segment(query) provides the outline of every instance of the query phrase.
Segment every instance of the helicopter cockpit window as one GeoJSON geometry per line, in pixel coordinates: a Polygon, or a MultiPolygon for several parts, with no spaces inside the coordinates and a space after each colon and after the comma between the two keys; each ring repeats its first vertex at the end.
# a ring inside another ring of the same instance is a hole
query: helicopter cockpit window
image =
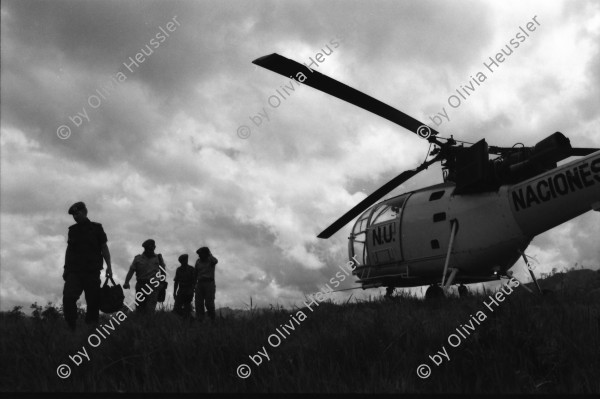
{"type": "Polygon", "coordinates": [[[352,233],[355,235],[357,235],[367,230],[368,221],[372,211],[372,209],[369,209],[361,215],[355,224],[352,233]]]}
{"type": "Polygon", "coordinates": [[[395,219],[399,213],[399,208],[386,205],[376,211],[372,220],[371,224],[375,224],[384,222],[395,219]]]}
{"type": "Polygon", "coordinates": [[[367,230],[369,227],[377,224],[389,222],[395,219],[400,219],[404,205],[408,196],[405,195],[393,198],[376,205],[368,209],[359,216],[353,227],[349,243],[349,254],[351,258],[356,255],[358,259],[362,259],[362,264],[367,264],[367,258],[368,258],[366,242],[367,230]]]}
{"type": "MultiPolygon", "coordinates": [[[[369,225],[377,224],[392,220],[399,217],[405,202],[406,196],[401,197],[392,199],[384,203],[380,204],[373,209],[372,216],[370,220],[369,225]]],[[[364,217],[364,214],[360,217],[364,217]]]]}

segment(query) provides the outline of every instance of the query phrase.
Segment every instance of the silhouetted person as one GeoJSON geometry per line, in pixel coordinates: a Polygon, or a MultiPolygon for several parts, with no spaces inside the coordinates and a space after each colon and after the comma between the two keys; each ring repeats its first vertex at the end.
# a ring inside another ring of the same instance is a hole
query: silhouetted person
{"type": "Polygon", "coordinates": [[[63,293],[63,309],[66,322],[73,331],[76,327],[77,311],[77,301],[84,291],[87,307],[85,319],[86,324],[98,323],[99,315],[100,275],[103,268],[103,259],[106,263],[106,277],[112,276],[112,270],[109,250],[107,246],[107,237],[100,223],[92,222],[87,218],[87,208],[83,202],[77,202],[69,208],[68,213],[72,215],[76,223],[68,228],[68,243],[66,251],[63,278],[65,282],[63,293]]]}
{"type": "Polygon", "coordinates": [[[215,304],[214,304],[216,288],[214,277],[215,271],[215,265],[219,262],[211,253],[208,247],[201,247],[196,252],[199,257],[195,264],[197,279],[195,294],[196,316],[199,321],[203,320],[205,312],[205,306],[209,316],[213,321],[215,318],[215,304]]]}
{"type": "Polygon", "coordinates": [[[175,303],[173,311],[178,314],[187,318],[191,315],[192,307],[192,302],[194,294],[194,288],[196,280],[196,271],[194,267],[188,264],[188,254],[183,254],[178,259],[181,265],[176,270],[174,281],[174,286],[173,295],[175,299],[175,303]]]}
{"type": "Polygon", "coordinates": [[[135,256],[127,275],[125,281],[123,288],[128,289],[130,288],[129,282],[135,272],[136,276],[136,296],[137,310],[143,313],[154,312],[156,307],[158,296],[158,289],[160,282],[166,280],[166,276],[165,265],[161,254],[155,254],[155,240],[149,239],[143,242],[144,253],[135,256]]]}

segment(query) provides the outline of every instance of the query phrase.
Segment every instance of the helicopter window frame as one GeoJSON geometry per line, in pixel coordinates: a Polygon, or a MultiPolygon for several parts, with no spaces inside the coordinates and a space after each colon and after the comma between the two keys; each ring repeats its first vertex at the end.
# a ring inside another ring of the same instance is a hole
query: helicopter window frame
{"type": "Polygon", "coordinates": [[[404,210],[405,205],[407,200],[411,194],[406,194],[380,203],[364,211],[357,219],[352,229],[350,240],[352,248],[349,250],[351,255],[358,255],[362,247],[362,255],[363,263],[367,265],[369,256],[368,249],[368,232],[373,226],[393,222],[400,223],[404,210]]]}
{"type": "Polygon", "coordinates": [[[371,225],[370,224],[371,217],[376,208],[371,208],[363,212],[355,223],[352,230],[352,234],[354,235],[358,235],[361,233],[366,232],[367,228],[371,225]]]}
{"type": "Polygon", "coordinates": [[[354,256],[360,256],[363,264],[367,264],[367,235],[366,231],[364,231],[357,234],[358,235],[351,234],[350,238],[349,251],[349,257],[354,259],[354,256]]]}
{"type": "Polygon", "coordinates": [[[389,202],[389,204],[388,205],[393,208],[397,208],[399,210],[403,209],[405,204],[408,197],[408,195],[404,195],[394,201],[389,202]]]}
{"type": "Polygon", "coordinates": [[[376,210],[376,212],[373,212],[373,216],[371,220],[370,225],[373,225],[379,223],[378,218],[385,212],[390,208],[389,205],[380,205],[376,210]],[[374,214],[378,211],[377,215],[374,214]]]}
{"type": "Polygon", "coordinates": [[[436,239],[432,240],[431,241],[431,248],[434,249],[440,249],[440,245],[438,240],[436,239]]]}
{"type": "Polygon", "coordinates": [[[377,215],[374,215],[370,224],[370,225],[374,225],[391,221],[397,219],[399,215],[399,208],[395,206],[390,205],[386,205],[381,207],[381,211],[378,212],[377,215]]]}
{"type": "Polygon", "coordinates": [[[441,199],[444,195],[446,191],[444,190],[440,190],[442,191],[437,191],[432,193],[429,198],[429,201],[433,201],[441,199]]]}
{"type": "Polygon", "coordinates": [[[404,195],[390,202],[384,203],[374,209],[371,217],[369,220],[369,227],[378,224],[390,221],[395,219],[399,219],[403,212],[404,206],[406,202],[407,197],[408,196],[404,195]],[[389,211],[390,215],[382,218],[382,215],[389,211]]]}
{"type": "Polygon", "coordinates": [[[351,234],[358,235],[367,231],[368,223],[369,218],[368,216],[357,220],[354,227],[351,234]]]}

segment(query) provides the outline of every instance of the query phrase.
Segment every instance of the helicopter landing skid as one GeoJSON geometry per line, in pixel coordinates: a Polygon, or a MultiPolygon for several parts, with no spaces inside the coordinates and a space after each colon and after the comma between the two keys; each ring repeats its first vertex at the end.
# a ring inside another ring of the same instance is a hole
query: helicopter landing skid
{"type": "Polygon", "coordinates": [[[447,296],[448,287],[449,288],[453,282],[458,271],[459,270],[455,268],[451,268],[451,273],[446,284],[445,280],[448,269],[448,267],[453,246],[454,240],[456,233],[458,224],[456,220],[451,220],[451,230],[449,242],[448,249],[445,261],[443,274],[441,284],[443,291],[445,296],[447,296]]]}
{"type": "Polygon", "coordinates": [[[543,295],[543,292],[535,276],[527,258],[524,252],[523,251],[519,251],[526,265],[526,267],[530,274],[531,275],[532,279],[536,286],[540,295],[543,295]]]}

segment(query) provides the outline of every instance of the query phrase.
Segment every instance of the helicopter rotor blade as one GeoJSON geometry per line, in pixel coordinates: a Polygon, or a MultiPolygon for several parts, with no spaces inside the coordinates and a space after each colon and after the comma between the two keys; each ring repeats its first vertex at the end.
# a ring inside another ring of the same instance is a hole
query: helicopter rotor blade
{"type": "Polygon", "coordinates": [[[346,213],[332,224],[320,233],[317,237],[325,239],[330,237],[348,223],[358,216],[381,198],[408,180],[440,159],[440,155],[434,158],[425,162],[415,169],[406,171],[403,172],[379,188],[346,213]]]}
{"type": "Polygon", "coordinates": [[[307,66],[290,59],[284,57],[276,53],[255,59],[252,63],[292,79],[350,103],[373,113],[401,126],[425,139],[439,134],[436,130],[429,127],[421,122],[402,112],[376,99],[338,81],[311,69],[307,66]],[[301,73],[306,78],[300,82],[301,73]]]}

